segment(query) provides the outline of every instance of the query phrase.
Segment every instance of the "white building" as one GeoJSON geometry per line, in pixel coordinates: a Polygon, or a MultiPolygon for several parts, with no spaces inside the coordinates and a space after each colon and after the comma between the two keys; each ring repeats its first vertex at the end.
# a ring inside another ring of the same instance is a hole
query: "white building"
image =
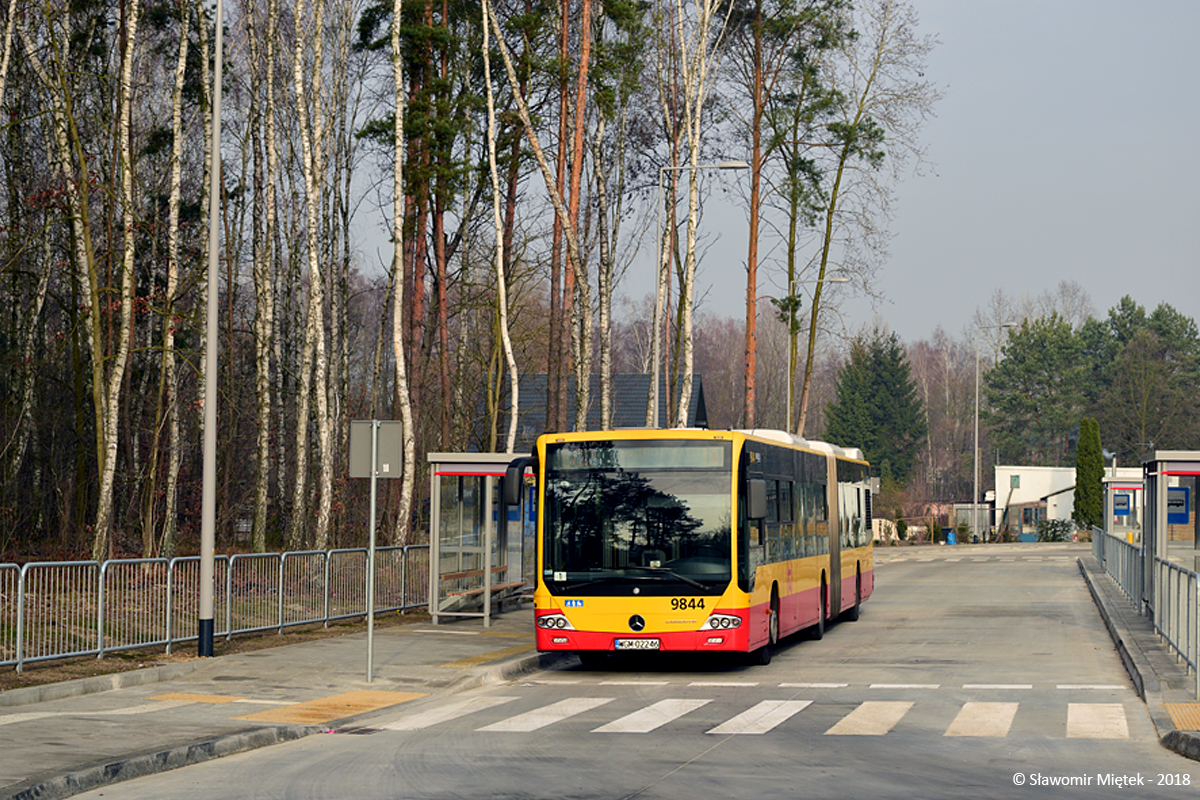
{"type": "MultiPolygon", "coordinates": [[[[1073,512],[1075,471],[1072,467],[996,466],[994,527],[998,530],[1008,527],[1013,533],[1026,534],[1036,533],[1038,520],[1069,520],[1073,512]]],[[[1121,486],[1140,486],[1142,481],[1141,467],[1106,469],[1104,482],[1121,486]]],[[[1130,513],[1135,519],[1140,519],[1140,493],[1125,492],[1132,497],[1130,513]]]]}

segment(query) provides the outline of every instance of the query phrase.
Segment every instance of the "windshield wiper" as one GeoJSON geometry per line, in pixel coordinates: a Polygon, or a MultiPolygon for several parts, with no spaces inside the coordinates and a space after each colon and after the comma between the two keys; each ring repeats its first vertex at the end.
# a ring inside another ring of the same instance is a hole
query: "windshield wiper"
{"type": "Polygon", "coordinates": [[[706,592],[711,591],[709,587],[691,578],[681,574],[667,567],[634,566],[633,568],[645,570],[675,579],[706,592]]]}
{"type": "Polygon", "coordinates": [[[622,582],[660,582],[664,580],[677,580],[707,593],[712,591],[711,587],[707,586],[700,582],[665,567],[651,567],[632,565],[621,569],[632,569],[643,570],[654,574],[648,575],[616,575],[612,574],[600,575],[593,579],[573,582],[559,587],[558,592],[568,592],[580,588],[601,583],[622,582]]]}

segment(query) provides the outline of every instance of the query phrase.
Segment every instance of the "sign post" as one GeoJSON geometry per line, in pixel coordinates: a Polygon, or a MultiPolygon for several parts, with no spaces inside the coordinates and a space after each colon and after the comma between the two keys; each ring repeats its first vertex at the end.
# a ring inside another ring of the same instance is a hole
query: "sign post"
{"type": "Polygon", "coordinates": [[[367,561],[366,602],[367,629],[366,682],[373,682],[374,611],[377,483],[379,477],[390,478],[399,477],[399,469],[392,470],[402,462],[402,423],[398,421],[351,421],[349,456],[349,477],[354,478],[370,478],[369,544],[367,561]]]}

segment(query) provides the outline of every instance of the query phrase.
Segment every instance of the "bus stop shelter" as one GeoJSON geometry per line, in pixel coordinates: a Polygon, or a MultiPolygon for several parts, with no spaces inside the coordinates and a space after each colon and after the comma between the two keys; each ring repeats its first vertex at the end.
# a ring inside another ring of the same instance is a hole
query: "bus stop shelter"
{"type": "Polygon", "coordinates": [[[507,507],[502,504],[500,484],[513,455],[505,453],[430,453],[427,458],[431,466],[430,515],[430,568],[429,609],[433,624],[438,624],[440,618],[481,617],[488,628],[494,608],[502,609],[506,601],[519,601],[533,592],[535,562],[532,491],[524,491],[521,506],[507,507]]]}
{"type": "Polygon", "coordinates": [[[1156,564],[1174,561],[1193,569],[1200,567],[1200,517],[1196,512],[1197,481],[1200,476],[1200,451],[1157,451],[1153,459],[1143,463],[1144,506],[1143,513],[1143,604],[1153,617],[1157,608],[1155,572],[1156,564]]]}

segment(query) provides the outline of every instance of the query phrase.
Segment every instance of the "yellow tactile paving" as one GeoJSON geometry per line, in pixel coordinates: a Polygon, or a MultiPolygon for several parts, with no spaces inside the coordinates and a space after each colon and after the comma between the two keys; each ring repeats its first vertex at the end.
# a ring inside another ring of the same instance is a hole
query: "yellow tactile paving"
{"type": "Polygon", "coordinates": [[[445,668],[460,669],[470,668],[485,663],[503,658],[520,654],[534,650],[536,645],[532,643],[526,643],[490,652],[440,665],[445,668]]]}
{"type": "Polygon", "coordinates": [[[222,704],[234,702],[243,702],[245,698],[230,696],[184,693],[169,693],[151,697],[152,700],[171,701],[180,701],[201,703],[222,704]]]}
{"type": "Polygon", "coordinates": [[[398,704],[426,696],[426,693],[399,692],[359,690],[305,702],[267,710],[234,718],[240,720],[282,723],[307,724],[319,724],[398,704]]]}
{"type": "Polygon", "coordinates": [[[1165,706],[1177,729],[1189,731],[1200,731],[1200,703],[1164,703],[1165,706]]]}

